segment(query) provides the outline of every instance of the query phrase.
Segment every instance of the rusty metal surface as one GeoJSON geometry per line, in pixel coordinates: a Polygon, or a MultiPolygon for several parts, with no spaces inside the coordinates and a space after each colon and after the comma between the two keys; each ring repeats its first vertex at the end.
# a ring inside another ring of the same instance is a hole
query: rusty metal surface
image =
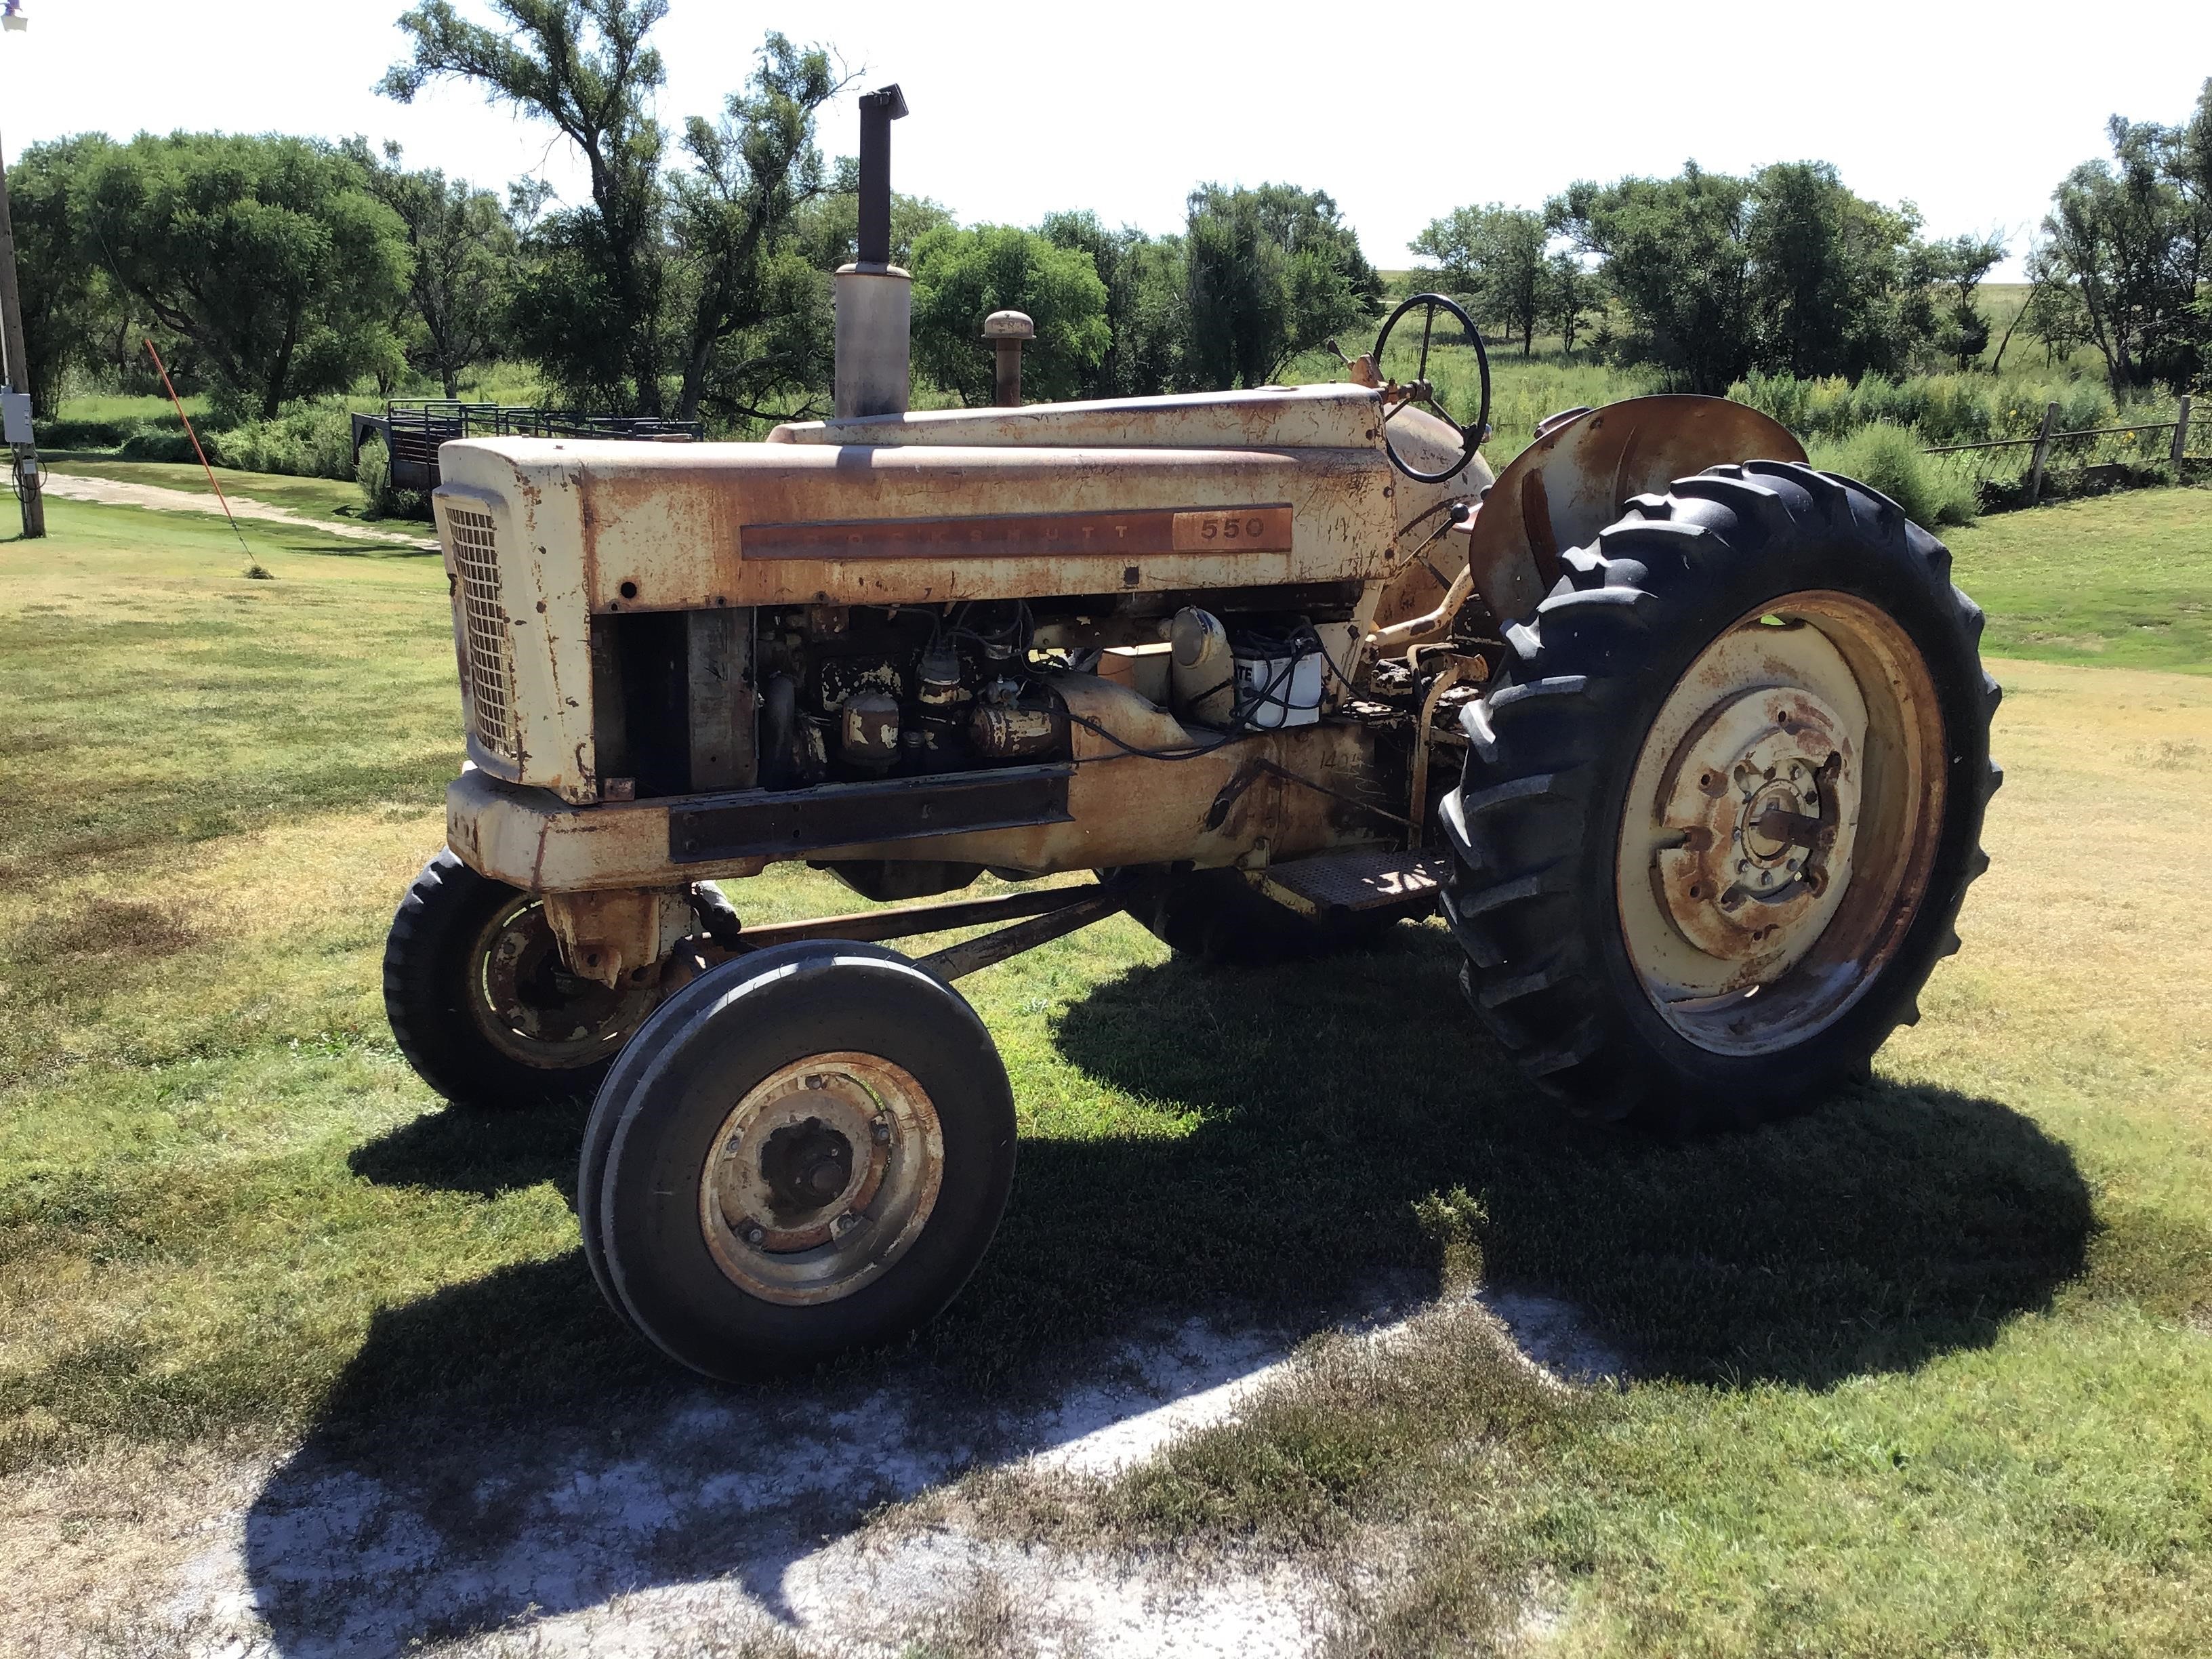
{"type": "MultiPolygon", "coordinates": [[[[739,609],[755,601],[825,605],[1189,590],[1258,592],[1316,592],[1334,584],[1361,593],[1360,635],[1390,573],[1395,527],[1451,495],[1478,492],[1490,475],[1479,459],[1450,489],[1409,484],[1392,472],[1378,445],[1373,392],[1337,386],[823,423],[805,435],[854,437],[842,447],[811,441],[643,449],[565,440],[449,446],[441,507],[484,512],[494,520],[498,605],[511,633],[514,760],[472,746],[478,765],[581,804],[600,799],[604,775],[631,775],[625,757],[599,755],[592,615],[635,611],[739,609]],[[986,561],[949,550],[903,557],[891,545],[930,521],[1071,518],[1090,514],[1165,515],[1164,533],[1148,522],[1141,553],[1115,547],[1072,557],[1048,535],[986,561]],[[811,526],[860,520],[880,527],[875,556],[748,558],[746,526],[811,526]],[[1261,509],[1259,537],[1246,538],[1255,506],[1261,509]]],[[[1429,434],[1413,415],[1403,442],[1445,444],[1449,428],[1429,434]]],[[[1347,628],[1338,668],[1349,674],[1357,638],[1347,628]]],[[[466,622],[457,605],[457,652],[466,647],[466,622]]]]}
{"type": "Polygon", "coordinates": [[[1066,820],[1071,769],[1061,763],[819,786],[810,788],[678,798],[669,804],[666,857],[671,863],[687,866],[757,856],[787,859],[811,856],[865,841],[877,844],[1066,820]]]}
{"type": "Polygon", "coordinates": [[[1839,1016],[1899,946],[1925,893],[1946,793],[1941,716],[1924,659],[1899,623],[1866,600],[1829,589],[1778,595],[1723,630],[1675,684],[1643,738],[1621,823],[1614,895],[1629,958],[1656,1010],[1688,1039],[1718,1053],[1756,1053],[1796,1042],[1839,1016]]]}
{"type": "Polygon", "coordinates": [[[1081,885],[1012,893],[998,897],[882,907],[867,911],[744,928],[738,937],[741,945],[757,950],[789,942],[825,939],[879,941],[1047,914],[1083,900],[1091,890],[1081,885]]]}
{"type": "MultiPolygon", "coordinates": [[[[1478,501],[1494,480],[1489,462],[1479,455],[1458,475],[1440,483],[1423,483],[1401,477],[1397,498],[1401,509],[1397,565],[1376,598],[1365,624],[1372,630],[1400,624],[1439,606],[1453,580],[1466,569],[1468,536],[1461,532],[1432,535],[1443,510],[1451,501],[1478,501]]],[[[1454,427],[1422,409],[1406,409],[1395,415],[1391,425],[1394,443],[1424,471],[1435,471],[1459,453],[1461,441],[1454,427]]]]}
{"type": "Polygon", "coordinates": [[[611,987],[654,967],[692,927],[695,921],[685,887],[636,887],[612,890],[549,892],[544,896],[544,912],[560,943],[564,958],[575,974],[611,987]]]}
{"type": "Polygon", "coordinates": [[[1130,448],[1360,447],[1377,441],[1381,404],[1375,392],[1346,384],[1028,405],[1018,410],[1001,408],[925,411],[860,419],[790,423],[772,430],[767,441],[775,444],[847,446],[1070,447],[1130,448]]]}
{"type": "MultiPolygon", "coordinates": [[[[1012,514],[788,524],[748,522],[740,526],[741,556],[744,561],[956,558],[964,561],[1012,558],[1066,562],[1094,554],[1142,558],[1169,553],[1291,553],[1293,546],[1293,508],[1275,501],[1225,507],[1082,513],[1012,514]]],[[[1241,573],[1244,581],[1266,581],[1269,574],[1265,567],[1241,573]]]]}
{"type": "Polygon", "coordinates": [[[1437,710],[1445,695],[1457,686],[1480,684],[1488,678],[1488,665],[1481,657],[1455,654],[1437,673],[1424,698],[1415,726],[1410,781],[1408,815],[1415,846],[1426,843],[1427,782],[1434,744],[1431,735],[1437,710]]]}
{"type": "Polygon", "coordinates": [[[1670,394],[1632,399],[1585,413],[1547,431],[1499,473],[1469,534],[1468,556],[1476,589],[1495,616],[1508,622],[1528,615],[1557,579],[1559,554],[1588,543],[1638,495],[1664,491],[1671,482],[1720,464],[1758,459],[1802,462],[1805,451],[1786,428],[1755,410],[1721,398],[1670,394]]]}
{"type": "Polygon", "coordinates": [[[721,605],[921,603],[1367,579],[1384,570],[1395,528],[1392,472],[1376,449],[1177,450],[849,448],[748,444],[668,448],[516,441],[448,447],[447,475],[538,502],[532,537],[545,580],[563,582],[578,572],[592,611],[714,608],[721,605]],[[1288,505],[1294,526],[1291,552],[1255,571],[1236,553],[1175,551],[1170,524],[1156,549],[1130,556],[1102,538],[1095,550],[1046,541],[977,565],[958,550],[944,520],[1248,508],[1256,503],[1288,505]],[[874,526],[878,545],[864,556],[747,557],[747,526],[772,526],[771,547],[788,547],[795,526],[874,526]],[[893,521],[912,521],[930,537],[897,553],[893,521]]]}

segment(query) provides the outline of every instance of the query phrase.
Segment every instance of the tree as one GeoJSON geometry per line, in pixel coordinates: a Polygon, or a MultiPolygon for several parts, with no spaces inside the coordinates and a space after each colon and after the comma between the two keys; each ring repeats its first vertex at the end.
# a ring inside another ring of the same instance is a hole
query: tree
{"type": "Polygon", "coordinates": [[[1975,292],[1991,268],[2006,255],[2007,246],[2003,237],[1963,234],[1924,246],[1920,263],[1927,282],[1942,294],[1945,304],[1935,331],[1936,345],[1964,371],[1979,357],[1989,343],[1990,325],[1975,302],[1975,292]]]}
{"type": "Polygon", "coordinates": [[[1188,332],[1186,284],[1181,238],[1152,238],[1133,226],[1109,231],[1092,211],[1048,214],[1039,230],[1058,246],[1087,252],[1105,288],[1108,344],[1097,366],[1084,377],[1079,394],[1086,398],[1158,395],[1181,381],[1182,345],[1188,332]]]}
{"type": "Polygon", "coordinates": [[[673,239],[690,268],[677,417],[694,419],[704,401],[712,400],[726,413],[763,419],[763,402],[779,392],[823,384],[830,375],[830,309],[826,273],[805,265],[799,247],[799,212],[833,187],[814,141],[816,112],[848,82],[820,47],[801,50],[781,34],[770,33],[745,91],[731,94],[719,123],[693,118],[686,125],[685,148],[698,163],[696,173],[672,179],[673,239]]]}
{"type": "Polygon", "coordinates": [[[1198,386],[1220,388],[1267,384],[1294,356],[1370,315],[1382,297],[1382,284],[1330,196],[1282,184],[1249,189],[1206,185],[1188,198],[1184,266],[1189,332],[1184,359],[1188,376],[1198,386]]]}
{"type": "Polygon", "coordinates": [[[99,272],[87,251],[79,224],[92,162],[111,145],[102,135],[86,135],[27,148],[9,169],[8,184],[27,361],[17,374],[18,386],[31,392],[35,415],[46,421],[55,417],[64,383],[72,368],[95,357],[100,316],[99,272]]]}
{"type": "Polygon", "coordinates": [[[1545,263],[1541,294],[1541,318],[1547,327],[1560,337],[1563,352],[1572,353],[1587,313],[1602,304],[1602,284],[1597,273],[1585,267],[1581,258],[1573,252],[1562,251],[1550,255],[1545,263]]]}
{"type": "Polygon", "coordinates": [[[1842,375],[1855,379],[1871,369],[1894,370],[1933,327],[1932,312],[1924,305],[1925,286],[1908,282],[1908,258],[1919,223],[1912,209],[1890,210],[1858,198],[1845,187],[1832,164],[1795,161],[1763,167],[1749,180],[1743,242],[1748,262],[1747,289],[1759,366],[1808,378],[1842,375]]]}
{"type": "MultiPolygon", "coordinates": [[[[842,157],[837,164],[835,187],[808,202],[796,216],[795,225],[800,245],[814,269],[832,272],[857,258],[858,198],[857,160],[842,157]]],[[[925,231],[957,222],[951,210],[933,198],[912,197],[894,191],[890,202],[890,263],[911,270],[913,244],[925,231]]]]}
{"type": "Polygon", "coordinates": [[[2212,329],[2203,287],[2212,276],[2212,82],[2208,82],[2190,125],[2175,129],[2112,117],[2107,126],[2113,159],[2084,161],[2061,181],[2044,226],[2051,265],[2069,292],[2087,337],[2103,356],[2115,395],[2159,379],[2185,391],[2201,371],[2212,329]]]}
{"type": "Polygon", "coordinates": [[[556,383],[659,415],[662,408],[667,270],[661,234],[663,131],[653,113],[652,95],[665,77],[662,58],[644,40],[666,13],[666,0],[494,0],[494,9],[510,27],[507,34],[461,19],[450,0],[428,0],[398,20],[413,39],[412,58],[388,70],[380,90],[404,104],[435,79],[459,79],[477,83],[494,99],[550,121],[576,148],[587,164],[592,205],[548,216],[536,239],[545,262],[519,297],[514,314],[526,327],[525,344],[556,383]]]}
{"type": "Polygon", "coordinates": [[[1753,368],[1812,376],[1851,376],[1899,367],[1936,327],[1914,210],[1886,208],[1855,196],[1826,162],[1779,163],[1743,179],[1705,173],[1692,161],[1674,179],[1626,179],[1607,186],[1578,182],[1547,210],[1583,251],[1603,257],[1602,277],[1626,313],[1631,326],[1620,348],[1625,356],[1658,364],[1691,391],[1717,393],[1753,368]]]}
{"type": "Polygon", "coordinates": [[[2047,366],[2057,366],[2091,340],[2087,322],[2078,295],[2046,245],[2032,250],[2026,264],[2032,287],[2016,321],[2025,324],[2030,334],[2045,346],[2047,366]]]}
{"type": "Polygon", "coordinates": [[[1016,309],[1030,315],[1036,332],[1024,356],[1024,395],[1043,402],[1073,398],[1105,353],[1109,342],[1105,287],[1085,251],[1060,246],[1036,233],[1012,227],[984,226],[969,229],[939,227],[920,236],[913,247],[913,341],[915,368],[940,386],[957,392],[970,406],[989,405],[994,389],[994,354],[981,339],[983,319],[994,310],[1016,309]]]}
{"type": "Polygon", "coordinates": [[[1502,326],[1507,334],[1520,333],[1525,356],[1532,354],[1534,332],[1546,308],[1547,274],[1547,249],[1551,234],[1543,214],[1495,204],[1461,208],[1427,226],[1408,247],[1417,255],[1436,261],[1437,276],[1455,295],[1465,297],[1478,317],[1502,326]]]}
{"type": "Polygon", "coordinates": [[[1673,179],[1626,179],[1606,187],[1587,180],[1575,184],[1549,210],[1583,251],[1601,255],[1607,284],[1620,301],[1631,329],[1621,348],[1625,355],[1670,370],[1692,391],[1720,394],[1753,367],[1757,354],[1747,235],[1750,187],[1743,179],[1705,173],[1692,161],[1673,179]]]}
{"type": "Polygon", "coordinates": [[[405,310],[404,346],[409,364],[440,382],[447,398],[459,398],[459,378],[466,370],[496,357],[503,337],[506,301],[516,279],[520,258],[520,235],[497,196],[435,169],[407,172],[399,145],[387,143],[380,163],[360,138],[346,147],[363,167],[373,191],[399,217],[414,257],[405,310]]]}
{"type": "Polygon", "coordinates": [[[409,280],[410,258],[398,217],[374,197],[358,162],[328,145],[295,137],[181,134],[147,137],[100,151],[91,166],[83,222],[88,247],[109,276],[155,321],[192,343],[222,401],[272,419],[289,398],[344,389],[359,374],[392,361],[400,348],[390,324],[409,280]]]}
{"type": "Polygon", "coordinates": [[[427,0],[400,20],[415,39],[412,59],[389,70],[382,90],[405,102],[433,78],[474,81],[495,98],[554,123],[586,161],[592,202],[543,213],[543,199],[519,204],[533,210],[524,246],[530,267],[514,291],[507,317],[519,345],[569,398],[659,416],[672,393],[678,419],[711,412],[724,421],[771,419],[830,379],[830,313],[826,273],[816,259],[824,228],[819,205],[853,186],[847,172],[827,173],[813,137],[816,112],[847,83],[827,52],[769,33],[745,86],[726,100],[720,118],[686,121],[682,147],[692,167],[663,173],[665,137],[653,109],[665,66],[646,38],[666,13],[666,0],[493,0],[507,33],[461,20],[448,0],[427,0]]]}

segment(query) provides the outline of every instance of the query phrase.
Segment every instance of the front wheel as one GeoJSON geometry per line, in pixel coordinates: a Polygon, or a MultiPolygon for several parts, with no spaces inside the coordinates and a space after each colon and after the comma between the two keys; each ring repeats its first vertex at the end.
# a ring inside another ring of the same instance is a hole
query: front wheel
{"type": "Polygon", "coordinates": [[[1895,1025],[1917,1019],[1917,995],[1936,962],[1958,947],[1954,924],[1966,887],[1987,865],[1978,844],[1985,803],[2000,777],[1987,750],[1997,689],[1978,664],[1981,613],[1951,584],[1947,550],[1874,491],[1802,465],[1755,461],[1677,483],[1667,497],[1643,497],[1591,546],[1566,555],[1562,580],[1530,622],[1507,630],[1516,660],[1466,720],[1471,743],[1465,779],[1442,811],[1455,856],[1445,913],[1468,957],[1462,980],[1478,1014],[1539,1085],[1578,1114],[1697,1127],[1753,1123],[1785,1112],[1858,1073],[1895,1025]]]}
{"type": "Polygon", "coordinates": [[[659,994],[657,985],[631,982],[613,988],[568,973],[539,898],[476,872],[449,851],[442,851],[420,872],[398,908],[387,937],[382,979],[388,1018],[400,1050],[425,1083],[456,1103],[501,1108],[528,1108],[589,1094],[598,1087],[615,1054],[650,1012],[659,994]]]}
{"type": "Polygon", "coordinates": [[[1011,1086],[987,1029],[959,993],[891,951],[867,944],[811,940],[766,950],[715,967],[674,995],[647,1022],[605,1081],[586,1127],[580,1164],[578,1207],[587,1261],[605,1296],[633,1328],[678,1362],[714,1378],[732,1379],[781,1370],[901,1337],[950,1302],[988,1248],[1012,1186],[1016,1129],[1011,1086]]]}

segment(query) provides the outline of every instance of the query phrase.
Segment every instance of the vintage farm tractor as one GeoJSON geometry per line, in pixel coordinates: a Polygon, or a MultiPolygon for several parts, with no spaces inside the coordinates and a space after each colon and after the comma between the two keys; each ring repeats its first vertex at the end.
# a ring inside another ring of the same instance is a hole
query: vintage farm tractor
{"type": "Polygon", "coordinates": [[[1482,459],[1490,386],[1475,326],[1449,299],[1408,300],[1340,385],[907,414],[907,278],[888,262],[884,94],[865,108],[861,259],[839,274],[839,417],[739,445],[503,440],[447,444],[434,503],[449,574],[471,765],[448,791],[448,843],[399,907],[384,969],[392,1028],[421,1075],[455,1101],[517,1105],[595,1091],[577,1188],[585,1254],[612,1306],[676,1360],[719,1376],[790,1364],[907,1331],[952,1297],[989,1243],[1014,1173],[1015,1104],[989,1033],[952,982],[1042,941],[1126,910],[1180,952],[1259,960],[1352,945],[1437,908],[1463,950],[1465,999],[1536,1091],[1573,1114],[1688,1127],[1755,1123],[1861,1073],[1944,954],[1979,851],[1996,687],[1978,665],[1979,612],[1950,582],[1946,550],[1873,490],[1811,468],[1786,430],[1725,400],[1659,396],[1556,416],[1495,479],[1482,459]],[[829,871],[881,909],[756,927],[714,887],[794,860],[829,871]],[[1445,410],[1430,361],[1445,338],[1474,365],[1467,406],[1445,410]],[[997,928],[914,959],[881,942],[988,923],[997,928]],[[988,871],[1012,890],[953,899],[988,871]]]}

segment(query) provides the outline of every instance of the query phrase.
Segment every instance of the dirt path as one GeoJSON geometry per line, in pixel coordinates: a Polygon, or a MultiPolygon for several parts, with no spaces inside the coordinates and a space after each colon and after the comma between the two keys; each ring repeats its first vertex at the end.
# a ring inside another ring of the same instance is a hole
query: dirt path
{"type": "MultiPolygon", "coordinates": [[[[74,501],[168,511],[186,511],[220,515],[221,508],[212,495],[178,489],[48,471],[45,477],[45,493],[74,501]]],[[[243,496],[226,495],[234,518],[255,520],[311,529],[344,538],[429,550],[437,548],[435,539],[321,520],[243,496]]]]}

